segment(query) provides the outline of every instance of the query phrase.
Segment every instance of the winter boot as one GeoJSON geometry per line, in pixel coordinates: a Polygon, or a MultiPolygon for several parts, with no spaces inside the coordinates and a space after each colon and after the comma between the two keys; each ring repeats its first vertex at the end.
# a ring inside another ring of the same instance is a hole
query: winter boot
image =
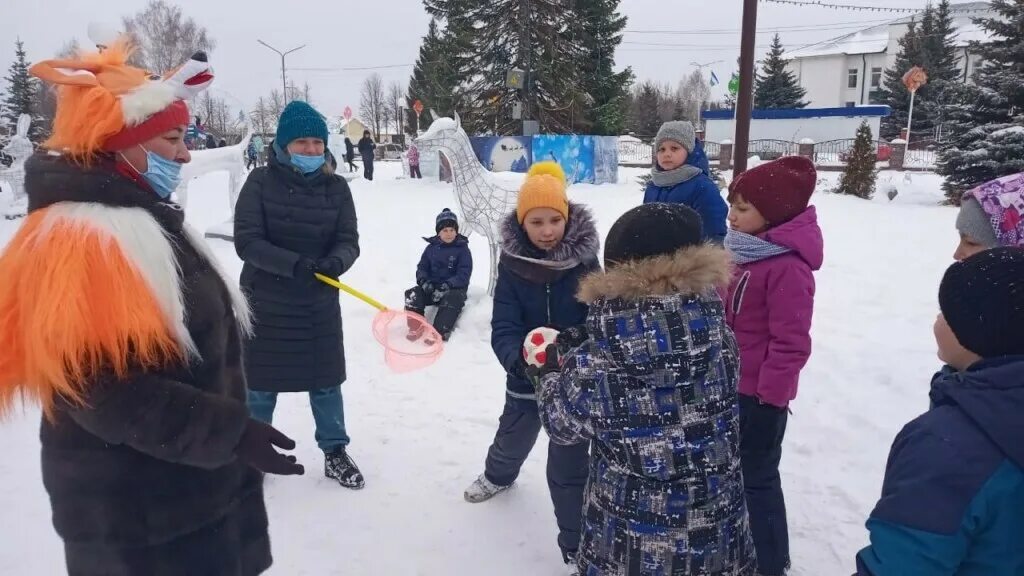
{"type": "Polygon", "coordinates": [[[567,570],[566,574],[569,576],[580,576],[580,573],[577,561],[577,553],[573,552],[563,552],[563,557],[567,570]]]}
{"type": "Polygon", "coordinates": [[[344,447],[342,447],[330,453],[325,454],[325,476],[335,480],[344,487],[352,489],[361,489],[365,486],[364,478],[362,474],[355,463],[349,455],[344,447]]]}
{"type": "Polygon", "coordinates": [[[486,478],[485,474],[481,474],[464,492],[464,497],[467,502],[474,503],[480,503],[488,500],[500,493],[509,489],[512,485],[502,486],[495,485],[486,478]]]}

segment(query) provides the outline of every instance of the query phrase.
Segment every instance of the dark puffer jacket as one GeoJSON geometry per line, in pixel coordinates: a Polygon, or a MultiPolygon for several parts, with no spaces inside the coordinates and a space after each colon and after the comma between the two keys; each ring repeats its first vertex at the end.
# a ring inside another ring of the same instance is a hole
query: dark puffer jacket
{"type": "Polygon", "coordinates": [[[255,323],[254,334],[245,347],[245,368],[250,389],[273,392],[309,391],[338,385],[346,379],[342,325],[338,291],[312,277],[311,273],[302,270],[296,277],[296,268],[302,258],[316,260],[327,257],[338,258],[343,273],[351,267],[359,255],[357,220],[352,196],[346,181],[339,176],[322,171],[311,178],[296,170],[281,151],[271,145],[267,166],[252,170],[242,190],[235,209],[234,236],[236,252],[244,262],[240,284],[249,295],[255,323]]]}
{"type": "Polygon", "coordinates": [[[525,365],[522,358],[522,347],[527,334],[534,329],[545,325],[559,330],[582,324],[586,317],[586,306],[575,299],[580,279],[599,267],[597,254],[599,247],[598,235],[591,212],[580,204],[570,203],[569,216],[563,241],[551,251],[546,253],[534,247],[520,225],[514,212],[507,217],[502,226],[502,253],[499,263],[492,317],[491,347],[507,373],[507,393],[514,398],[531,400],[535,398],[534,388],[524,374],[525,365]],[[577,262],[566,269],[551,269],[553,262],[577,262]]]}
{"type": "Polygon", "coordinates": [[[547,375],[540,384],[540,418],[553,442],[569,445],[592,439],[589,478],[585,496],[583,534],[578,559],[581,574],[648,576],[657,574],[747,576],[755,573],[754,553],[748,525],[739,454],[738,362],[736,340],[724,320],[724,307],[715,289],[730,278],[730,258],[723,248],[702,245],[669,255],[629,262],[582,280],[579,298],[590,303],[587,326],[591,339],[565,357],[562,372],[547,375]]]}
{"type": "Polygon", "coordinates": [[[418,286],[427,281],[437,285],[445,282],[453,289],[468,289],[473,267],[472,255],[468,245],[468,238],[459,234],[452,243],[446,244],[437,236],[424,239],[430,245],[424,250],[417,268],[416,278],[418,286]]]}
{"type": "Polygon", "coordinates": [[[272,564],[260,473],[237,460],[235,453],[248,419],[238,323],[245,305],[225,282],[199,236],[188,232],[181,207],[158,200],[156,194],[117,172],[109,160],[85,170],[58,157],[39,154],[28,162],[26,180],[30,212],[25,231],[39,218],[52,221],[60,251],[85,250],[98,233],[104,242],[89,267],[69,267],[66,261],[47,258],[55,253],[38,237],[35,267],[51,268],[64,284],[63,332],[48,338],[52,343],[66,342],[78,315],[96,327],[89,338],[97,340],[140,330],[137,317],[120,324],[116,313],[140,304],[184,304],[175,318],[165,317],[178,339],[195,345],[188,361],[175,361],[161,368],[139,365],[129,358],[124,380],[112,372],[98,372],[81,385],[87,391],[84,407],[60,401],[52,417],[41,423],[42,477],[52,505],[54,527],[64,541],[68,573],[77,576],[114,576],[204,574],[251,576],[263,572],[272,564]],[[126,255],[133,255],[141,283],[158,280],[150,295],[136,285],[111,283],[126,255]]]}

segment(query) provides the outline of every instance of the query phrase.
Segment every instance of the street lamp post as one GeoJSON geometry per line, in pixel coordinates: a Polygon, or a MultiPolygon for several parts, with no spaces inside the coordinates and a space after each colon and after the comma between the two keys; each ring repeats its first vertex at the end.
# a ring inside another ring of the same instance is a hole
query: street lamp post
{"type": "MultiPolygon", "coordinates": [[[[703,69],[715,65],[724,61],[720,60],[718,61],[710,62],[703,64],[695,62],[691,62],[690,64],[698,69],[700,72],[703,81],[703,69]]],[[[696,116],[697,118],[698,128],[701,124],[700,113],[704,103],[702,91],[698,104],[696,116]]]]}
{"type": "Polygon", "coordinates": [[[282,98],[286,103],[288,99],[287,94],[285,57],[289,54],[299,50],[305,47],[305,45],[300,46],[284,52],[280,51],[263,41],[258,39],[257,41],[264,46],[270,49],[279,55],[281,59],[281,69],[282,91],[282,98]]]}

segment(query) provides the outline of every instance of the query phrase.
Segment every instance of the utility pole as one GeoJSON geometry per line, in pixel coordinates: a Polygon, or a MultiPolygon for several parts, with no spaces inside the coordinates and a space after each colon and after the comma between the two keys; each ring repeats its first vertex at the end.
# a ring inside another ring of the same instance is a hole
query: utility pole
{"type": "Polygon", "coordinates": [[[280,51],[263,41],[258,39],[257,41],[261,44],[270,49],[279,55],[281,59],[281,69],[282,91],[282,98],[285,104],[288,100],[287,93],[286,72],[285,57],[289,54],[299,50],[305,47],[305,45],[300,46],[284,52],[280,51]]]}
{"type": "Polygon", "coordinates": [[[744,0],[741,44],[740,67],[740,83],[735,114],[734,172],[734,176],[746,171],[748,158],[750,127],[753,104],[754,54],[756,37],[757,11],[758,0],[744,0]]]}

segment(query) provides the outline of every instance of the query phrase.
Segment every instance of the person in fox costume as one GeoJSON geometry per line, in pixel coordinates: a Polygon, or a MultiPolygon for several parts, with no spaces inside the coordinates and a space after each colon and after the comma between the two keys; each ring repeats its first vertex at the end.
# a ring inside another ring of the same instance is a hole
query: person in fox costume
{"type": "Polygon", "coordinates": [[[47,151],[33,156],[25,166],[29,214],[0,257],[0,417],[10,413],[19,399],[41,406],[42,479],[51,501],[53,526],[64,542],[67,571],[73,576],[257,575],[272,565],[261,473],[302,474],[302,467],[273,447],[291,449],[295,443],[271,427],[249,417],[240,351],[241,333],[250,328],[249,310],[233,282],[225,281],[203,240],[186,225],[182,209],[170,201],[181,165],[191,159],[182,139],[190,115],[185,103],[213,80],[203,52],[163,78],[127,65],[129,46],[121,40],[98,54],[82,54],[80,60],[50,60],[33,65],[31,74],[59,87],[57,110],[47,151]]]}

